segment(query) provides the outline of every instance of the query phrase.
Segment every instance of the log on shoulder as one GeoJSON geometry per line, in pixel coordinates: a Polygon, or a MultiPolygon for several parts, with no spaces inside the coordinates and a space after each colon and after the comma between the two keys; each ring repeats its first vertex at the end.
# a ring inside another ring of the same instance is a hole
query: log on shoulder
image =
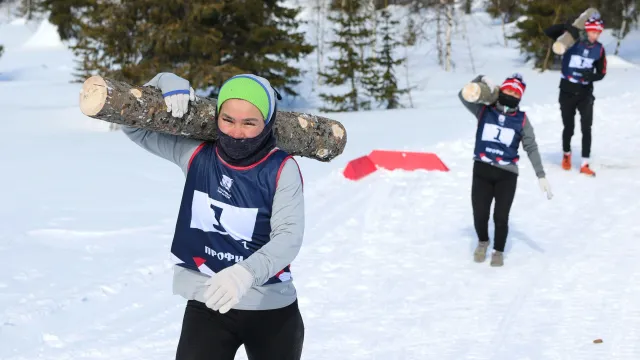
{"type": "MultiPolygon", "coordinates": [[[[565,32],[554,42],[552,46],[552,50],[555,54],[559,55],[563,55],[567,49],[574,45],[577,40],[573,38],[569,32],[565,32]]],[[[585,21],[592,15],[600,11],[596,8],[588,8],[577,18],[576,18],[572,24],[575,27],[583,31],[585,26],[585,21]]]]}
{"type": "Polygon", "coordinates": [[[499,88],[495,86],[492,90],[489,86],[482,82],[470,82],[463,87],[462,94],[463,97],[466,101],[474,103],[479,103],[488,105],[493,104],[497,101],[499,92],[499,88]]]}
{"type": "MultiPolygon", "coordinates": [[[[214,119],[217,100],[198,96],[195,102],[190,102],[189,111],[181,118],[172,117],[166,110],[166,106],[161,93],[158,89],[150,87],[134,86],[124,82],[99,76],[92,76],[84,82],[80,95],[80,109],[86,116],[108,122],[207,141],[215,141],[217,137],[217,123],[214,119]]],[[[278,147],[292,155],[305,157],[328,163],[343,152],[347,139],[346,129],[340,122],[323,117],[299,112],[277,111],[274,130],[278,147]]]]}

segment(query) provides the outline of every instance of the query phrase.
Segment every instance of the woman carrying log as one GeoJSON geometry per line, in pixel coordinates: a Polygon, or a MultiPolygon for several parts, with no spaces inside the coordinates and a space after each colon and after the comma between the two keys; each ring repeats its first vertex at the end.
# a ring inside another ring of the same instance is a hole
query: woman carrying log
{"type": "Polygon", "coordinates": [[[475,143],[471,196],[475,230],[478,238],[478,244],[474,254],[474,262],[484,262],[489,243],[488,226],[492,203],[495,198],[494,217],[495,229],[494,246],[490,266],[503,266],[503,255],[508,233],[508,218],[515,195],[518,175],[518,150],[521,142],[534,168],[541,190],[547,193],[548,200],[552,197],[550,185],[546,178],[535,137],[533,127],[523,111],[519,110],[519,104],[526,87],[521,75],[514,74],[503,82],[499,89],[495,89],[491,81],[480,75],[476,78],[459,93],[459,97],[463,104],[478,120],[475,143]],[[497,99],[490,100],[484,105],[481,100],[487,98],[487,94],[471,96],[468,89],[476,87],[473,83],[481,83],[484,88],[497,94],[497,99]]]}
{"type": "Polygon", "coordinates": [[[582,141],[582,162],[580,173],[589,176],[595,176],[595,172],[589,167],[589,160],[591,151],[594,96],[593,95],[593,82],[602,80],[606,74],[606,58],[605,47],[597,40],[604,28],[604,23],[597,13],[587,19],[584,24],[586,39],[580,39],[580,30],[571,24],[557,24],[545,29],[545,34],[555,40],[568,31],[576,42],[563,53],[560,86],[559,101],[564,129],[562,135],[563,150],[562,167],[566,170],[570,170],[572,165],[571,156],[571,140],[574,133],[576,109],[580,114],[582,141]]]}
{"type": "MultiPolygon", "coordinates": [[[[218,139],[215,143],[202,141],[130,127],[123,128],[126,135],[143,148],[178,165],[186,176],[186,180],[171,249],[171,257],[175,261],[173,291],[187,300],[176,356],[177,360],[233,359],[240,346],[244,344],[249,360],[300,360],[304,335],[304,325],[298,306],[296,290],[292,282],[290,265],[300,250],[304,229],[303,180],[296,161],[288,154],[275,146],[273,127],[279,96],[266,79],[250,74],[231,77],[220,89],[214,121],[218,123],[218,139]]],[[[171,115],[182,117],[195,97],[188,81],[171,73],[160,73],[145,85],[160,88],[171,115]]]]}

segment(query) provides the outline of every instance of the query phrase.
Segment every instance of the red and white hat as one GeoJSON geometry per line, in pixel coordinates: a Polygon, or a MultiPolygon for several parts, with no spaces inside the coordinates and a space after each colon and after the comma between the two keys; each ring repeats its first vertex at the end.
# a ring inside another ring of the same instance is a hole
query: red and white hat
{"type": "Polygon", "coordinates": [[[500,87],[500,91],[507,88],[514,90],[519,93],[520,97],[522,97],[524,93],[526,88],[526,84],[523,80],[522,75],[517,72],[509,77],[504,81],[500,87]]]}
{"type": "Polygon", "coordinates": [[[604,23],[602,19],[596,17],[592,17],[585,21],[585,31],[591,31],[602,32],[604,29],[604,23]]]}

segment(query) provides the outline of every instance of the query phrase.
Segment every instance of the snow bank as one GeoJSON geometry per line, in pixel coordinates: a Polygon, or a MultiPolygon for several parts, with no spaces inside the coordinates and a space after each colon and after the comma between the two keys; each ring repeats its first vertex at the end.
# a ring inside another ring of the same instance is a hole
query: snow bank
{"type": "Polygon", "coordinates": [[[23,46],[23,48],[31,49],[46,48],[56,48],[65,46],[62,42],[58,33],[56,26],[52,24],[46,19],[41,22],[41,23],[37,30],[26,42],[23,46]]]}
{"type": "Polygon", "coordinates": [[[610,69],[611,67],[624,68],[637,68],[638,66],[624,59],[619,56],[613,55],[607,55],[607,65],[610,69]]]}

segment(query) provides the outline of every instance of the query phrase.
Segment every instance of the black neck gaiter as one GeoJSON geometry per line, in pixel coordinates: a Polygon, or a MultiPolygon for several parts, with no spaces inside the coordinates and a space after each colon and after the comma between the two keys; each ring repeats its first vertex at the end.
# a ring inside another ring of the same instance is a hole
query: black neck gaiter
{"type": "Polygon", "coordinates": [[[260,134],[253,138],[241,139],[237,139],[225,134],[218,128],[217,134],[218,138],[216,144],[218,153],[222,159],[230,165],[244,167],[249,166],[257,162],[263,158],[272,150],[276,147],[276,140],[273,131],[273,120],[268,123],[260,134]]]}
{"type": "Polygon", "coordinates": [[[504,106],[504,111],[506,112],[510,112],[514,111],[518,108],[520,101],[520,99],[510,95],[508,95],[502,92],[500,92],[498,98],[498,104],[502,105],[503,108],[504,106]]]}

